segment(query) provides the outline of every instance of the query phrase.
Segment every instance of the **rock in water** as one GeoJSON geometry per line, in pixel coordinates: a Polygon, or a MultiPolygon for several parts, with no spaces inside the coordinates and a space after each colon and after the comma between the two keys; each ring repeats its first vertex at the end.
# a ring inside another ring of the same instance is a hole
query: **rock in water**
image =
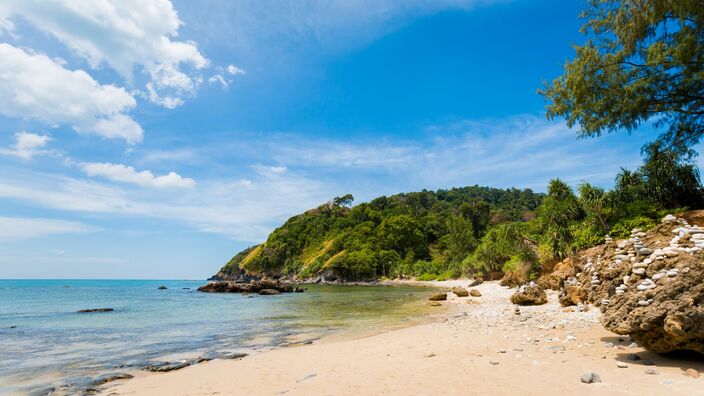
{"type": "MultiPolygon", "coordinates": [[[[218,293],[259,293],[265,295],[277,294],[270,291],[260,293],[265,290],[273,290],[281,293],[294,292],[294,288],[289,284],[281,282],[278,280],[264,278],[259,280],[252,280],[248,282],[218,281],[209,283],[198,288],[197,290],[201,292],[218,293]]],[[[304,289],[296,288],[295,292],[303,292],[304,289]]]]}
{"type": "Polygon", "coordinates": [[[169,289],[165,286],[162,285],[157,288],[159,290],[164,290],[169,289]]]}
{"type": "Polygon", "coordinates": [[[442,301],[447,300],[447,293],[438,293],[431,295],[429,298],[430,301],[442,301]]]}
{"type": "Polygon", "coordinates": [[[461,297],[467,297],[469,296],[469,292],[464,288],[460,287],[454,287],[452,290],[452,291],[456,296],[461,297]]]}
{"type": "Polygon", "coordinates": [[[77,313],[94,313],[111,312],[115,310],[112,308],[94,308],[92,309],[85,309],[77,311],[77,313]]]}
{"type": "Polygon", "coordinates": [[[587,384],[598,383],[602,382],[599,375],[598,374],[593,372],[583,374],[580,378],[581,382],[587,384]]]}
{"type": "Polygon", "coordinates": [[[281,294],[281,292],[275,289],[263,289],[258,293],[261,295],[276,295],[281,294]]]}
{"type": "Polygon", "coordinates": [[[531,282],[531,284],[522,286],[519,288],[517,292],[512,295],[510,299],[513,304],[522,305],[542,305],[547,303],[547,296],[544,290],[539,287],[531,282]]]}

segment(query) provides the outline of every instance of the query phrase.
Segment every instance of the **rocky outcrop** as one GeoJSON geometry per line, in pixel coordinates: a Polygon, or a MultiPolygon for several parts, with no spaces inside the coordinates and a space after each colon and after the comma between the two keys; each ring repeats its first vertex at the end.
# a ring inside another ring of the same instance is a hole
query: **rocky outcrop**
{"type": "Polygon", "coordinates": [[[537,285],[533,282],[529,283],[531,284],[524,285],[518,288],[518,290],[512,295],[510,299],[513,304],[522,305],[542,305],[547,303],[547,296],[544,290],[537,285]]]}
{"type": "Polygon", "coordinates": [[[571,258],[567,258],[556,264],[552,272],[542,275],[536,282],[542,289],[560,290],[565,282],[569,277],[574,275],[574,266],[571,258]]]}
{"type": "Polygon", "coordinates": [[[704,354],[704,227],[690,224],[683,218],[667,215],[661,224],[647,232],[637,229],[633,229],[629,239],[618,241],[607,239],[606,243],[586,251],[577,258],[574,264],[575,275],[564,282],[559,298],[562,304],[592,303],[602,310],[601,321],[605,328],[617,334],[628,335],[637,343],[656,353],[664,353],[677,350],[690,350],[704,354]]]}
{"type": "Polygon", "coordinates": [[[260,280],[253,280],[249,282],[243,282],[221,281],[211,282],[198,288],[198,291],[213,293],[258,293],[262,295],[271,295],[290,292],[301,292],[304,290],[298,287],[294,288],[292,285],[276,280],[264,278],[260,280]]]}

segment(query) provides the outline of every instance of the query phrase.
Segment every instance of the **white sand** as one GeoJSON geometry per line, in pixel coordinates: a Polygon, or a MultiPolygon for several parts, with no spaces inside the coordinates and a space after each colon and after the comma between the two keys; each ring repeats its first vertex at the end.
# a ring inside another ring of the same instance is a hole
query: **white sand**
{"type": "MultiPolygon", "coordinates": [[[[699,380],[683,375],[683,369],[692,367],[704,373],[704,361],[679,361],[661,357],[632,346],[630,340],[607,332],[598,323],[599,312],[595,309],[584,312],[563,312],[557,303],[555,293],[551,294],[549,304],[537,307],[521,307],[521,315],[515,315],[513,305],[508,301],[511,291],[490,281],[477,287],[484,296],[477,298],[453,298],[444,304],[450,306],[445,321],[420,325],[367,337],[341,341],[323,340],[315,344],[267,351],[236,361],[216,360],[165,374],[142,374],[137,378],[114,384],[105,390],[105,394],[122,395],[388,395],[449,395],[460,394],[529,395],[704,395],[704,374],[699,380]],[[592,371],[600,375],[602,383],[586,384],[580,383],[580,375],[592,371]],[[634,363],[626,358],[635,353],[643,359],[634,363]],[[616,368],[618,361],[628,363],[628,368],[616,368]],[[655,375],[644,373],[649,367],[658,371],[655,375]],[[652,360],[653,366],[643,365],[652,360]]],[[[467,285],[466,281],[439,282],[442,286],[467,285]]]]}

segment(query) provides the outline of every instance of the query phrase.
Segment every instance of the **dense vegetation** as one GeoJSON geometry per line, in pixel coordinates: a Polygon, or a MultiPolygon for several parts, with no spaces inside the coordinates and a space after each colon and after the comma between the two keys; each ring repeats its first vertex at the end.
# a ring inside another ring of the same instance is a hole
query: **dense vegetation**
{"type": "Polygon", "coordinates": [[[563,181],[556,179],[549,183],[546,196],[529,190],[509,189],[505,190],[478,186],[401,194],[380,198],[352,207],[352,195],[338,197],[326,204],[290,219],[270,235],[266,242],[239,253],[221,270],[221,275],[234,275],[242,269],[250,273],[308,278],[324,273],[349,280],[375,279],[381,277],[417,277],[431,279],[481,274],[497,276],[509,271],[528,279],[579,249],[602,243],[606,234],[624,238],[633,227],[650,228],[669,209],[701,206],[704,201],[697,166],[670,150],[664,150],[656,143],[644,150],[645,164],[634,172],[623,168],[616,178],[614,189],[609,191],[584,183],[579,185],[576,193],[563,181]]]}

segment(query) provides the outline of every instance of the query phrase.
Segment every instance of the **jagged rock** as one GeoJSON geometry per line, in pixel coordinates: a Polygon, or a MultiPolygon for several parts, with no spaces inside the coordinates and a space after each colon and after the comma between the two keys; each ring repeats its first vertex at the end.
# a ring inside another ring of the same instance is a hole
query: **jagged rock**
{"type": "Polygon", "coordinates": [[[696,225],[689,225],[683,218],[673,219],[668,216],[667,220],[645,233],[639,230],[629,239],[621,242],[617,245],[601,245],[584,251],[575,261],[576,281],[573,285],[566,283],[560,293],[560,301],[565,305],[578,297],[585,303],[592,303],[602,310],[601,322],[607,330],[622,335],[629,335],[636,343],[653,352],[665,353],[677,350],[690,350],[704,354],[704,252],[696,246],[700,237],[691,237],[704,229],[696,225]],[[638,256],[634,253],[651,252],[649,257],[638,256]],[[597,256],[602,259],[594,261],[597,256]]]}
{"type": "Polygon", "coordinates": [[[480,291],[476,289],[471,289],[469,292],[469,294],[473,297],[481,297],[482,295],[480,291]]]}
{"type": "MultiPolygon", "coordinates": [[[[281,293],[294,292],[294,288],[290,284],[284,283],[278,280],[268,279],[265,278],[260,280],[253,280],[248,283],[243,282],[221,281],[211,282],[198,288],[197,290],[202,292],[219,293],[258,293],[265,295],[277,294],[272,292],[273,291],[281,293]],[[265,290],[269,290],[262,293],[261,292],[265,290]]],[[[304,290],[298,288],[297,292],[301,292],[304,290]]]]}
{"type": "Polygon", "coordinates": [[[567,258],[555,265],[552,273],[542,275],[536,282],[540,286],[544,289],[559,290],[567,279],[574,274],[574,267],[571,258],[567,258]]]}
{"type": "Polygon", "coordinates": [[[539,287],[531,282],[531,284],[522,286],[519,288],[517,292],[512,295],[510,299],[513,304],[522,305],[541,305],[547,303],[547,296],[544,290],[539,287]]]}
{"type": "Polygon", "coordinates": [[[429,298],[430,301],[442,301],[447,300],[447,293],[438,293],[431,295],[429,298]]]}
{"type": "Polygon", "coordinates": [[[581,290],[580,286],[576,285],[566,285],[560,290],[559,297],[559,301],[562,306],[565,307],[576,305],[582,303],[581,294],[581,290]]]}
{"type": "Polygon", "coordinates": [[[454,287],[452,290],[453,293],[458,297],[468,297],[470,293],[464,288],[460,287],[454,287]]]}

